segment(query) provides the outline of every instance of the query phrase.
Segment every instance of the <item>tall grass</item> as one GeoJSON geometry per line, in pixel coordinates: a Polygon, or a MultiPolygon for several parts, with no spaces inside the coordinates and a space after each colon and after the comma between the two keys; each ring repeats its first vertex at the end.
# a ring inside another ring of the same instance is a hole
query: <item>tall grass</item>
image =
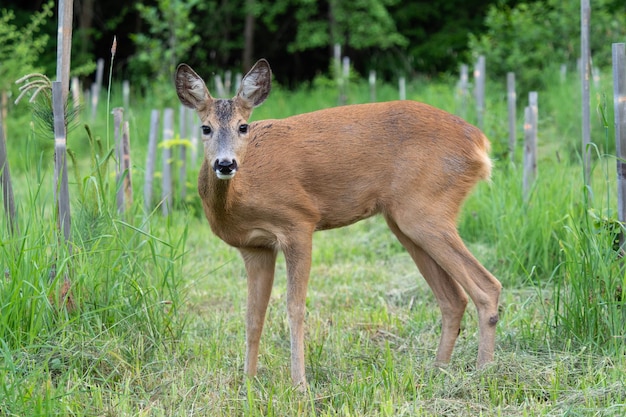
{"type": "Polygon", "coordinates": [[[24,166],[22,175],[15,179],[18,192],[19,236],[10,234],[6,224],[1,224],[0,267],[3,273],[0,285],[0,415],[54,415],[79,404],[65,403],[69,388],[77,378],[106,386],[125,378],[127,373],[140,363],[151,363],[172,353],[185,328],[186,317],[178,313],[184,300],[182,267],[188,230],[185,224],[173,224],[165,219],[147,217],[136,206],[126,220],[119,219],[111,203],[114,188],[106,185],[110,180],[100,153],[85,178],[78,174],[74,188],[73,248],[72,255],[60,242],[55,224],[50,172],[46,159],[33,157],[35,141],[32,137],[23,146],[24,150],[16,160],[24,166]]]}

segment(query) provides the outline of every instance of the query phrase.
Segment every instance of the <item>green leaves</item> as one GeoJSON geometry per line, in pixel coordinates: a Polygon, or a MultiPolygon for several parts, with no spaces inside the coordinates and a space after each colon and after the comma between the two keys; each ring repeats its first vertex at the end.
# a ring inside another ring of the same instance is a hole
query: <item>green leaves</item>
{"type": "Polygon", "coordinates": [[[408,42],[406,38],[398,32],[394,20],[387,7],[396,2],[392,0],[359,0],[348,2],[342,2],[335,0],[330,0],[328,5],[309,0],[297,0],[298,8],[295,13],[295,17],[298,23],[296,38],[288,47],[290,51],[302,51],[315,48],[330,46],[336,43],[358,50],[369,48],[387,49],[394,46],[405,46],[408,42]],[[329,10],[327,13],[323,10],[326,6],[329,10]]]}
{"type": "Polygon", "coordinates": [[[15,14],[10,10],[0,8],[0,90],[9,90],[15,80],[24,74],[41,71],[37,64],[41,53],[46,47],[49,39],[48,35],[39,33],[46,20],[53,15],[52,9],[54,5],[54,1],[44,4],[42,10],[33,14],[29,24],[19,28],[14,24],[15,14]]]}

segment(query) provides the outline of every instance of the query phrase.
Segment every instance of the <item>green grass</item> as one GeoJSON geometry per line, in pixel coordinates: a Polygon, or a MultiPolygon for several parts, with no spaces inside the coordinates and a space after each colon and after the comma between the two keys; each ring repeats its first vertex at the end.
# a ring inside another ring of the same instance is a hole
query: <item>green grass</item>
{"type": "MultiPolygon", "coordinates": [[[[120,217],[113,206],[114,186],[110,171],[94,169],[86,131],[80,125],[69,136],[80,162],[79,181],[87,185],[82,195],[73,183],[73,252],[58,244],[53,217],[50,154],[28,126],[28,113],[16,110],[8,122],[10,158],[18,205],[20,234],[10,236],[5,223],[0,223],[0,267],[6,272],[0,283],[0,415],[15,416],[492,416],[623,416],[626,412],[626,355],[624,339],[625,308],[621,290],[626,282],[621,260],[614,249],[615,209],[613,158],[600,153],[593,172],[592,198],[584,186],[576,152],[578,124],[570,95],[576,84],[556,85],[540,95],[540,158],[538,178],[529,200],[521,197],[520,150],[514,162],[505,159],[506,121],[500,94],[490,96],[484,128],[494,143],[495,168],[491,184],[482,183],[467,201],[460,220],[460,232],[471,250],[504,283],[495,364],[476,371],[477,325],[475,307],[470,303],[450,366],[442,370],[432,365],[439,337],[440,316],[435,299],[413,263],[379,217],[345,228],[316,234],[306,317],[306,370],[311,390],[302,395],[291,387],[284,259],[280,257],[261,347],[258,377],[250,380],[243,377],[246,274],[237,252],[214,237],[195,206],[163,218],[159,213],[143,213],[140,197],[150,108],[140,101],[129,111],[137,201],[129,213],[120,217]],[[63,289],[66,276],[71,280],[69,305],[63,289]]],[[[290,92],[276,87],[267,103],[255,112],[255,119],[278,117],[335,105],[336,95],[323,79],[312,88],[290,92]]],[[[450,83],[417,82],[409,86],[408,96],[455,112],[460,107],[450,83]]],[[[369,92],[363,82],[350,86],[350,102],[367,102],[369,92]]],[[[90,127],[106,144],[104,113],[90,127]]],[[[386,86],[377,93],[380,101],[395,98],[394,88],[386,86]]],[[[599,147],[611,151],[605,141],[599,147]]]]}

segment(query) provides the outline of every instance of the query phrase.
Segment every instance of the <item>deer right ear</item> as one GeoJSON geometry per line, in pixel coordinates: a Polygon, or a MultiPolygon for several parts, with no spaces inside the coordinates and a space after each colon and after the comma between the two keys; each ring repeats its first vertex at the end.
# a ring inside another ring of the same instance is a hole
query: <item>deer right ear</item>
{"type": "Polygon", "coordinates": [[[208,90],[204,81],[186,64],[180,64],[176,70],[175,79],[176,92],[182,104],[190,108],[197,110],[205,106],[205,103],[212,98],[208,90]]]}
{"type": "Polygon", "coordinates": [[[269,94],[271,89],[271,81],[272,73],[268,61],[261,58],[243,78],[236,96],[242,99],[248,104],[250,108],[256,107],[260,105],[265,101],[269,94]]]}

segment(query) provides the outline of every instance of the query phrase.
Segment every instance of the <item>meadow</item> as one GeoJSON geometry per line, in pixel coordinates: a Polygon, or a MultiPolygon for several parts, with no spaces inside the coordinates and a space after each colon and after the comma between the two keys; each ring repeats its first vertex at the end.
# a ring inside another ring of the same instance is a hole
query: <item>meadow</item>
{"type": "MultiPolygon", "coordinates": [[[[59,242],[54,219],[52,143],[33,120],[27,106],[12,109],[7,120],[9,157],[18,207],[18,232],[11,234],[4,215],[0,224],[3,278],[0,283],[0,416],[623,416],[626,412],[626,369],[624,287],[626,283],[619,245],[620,224],[616,221],[615,162],[610,74],[605,74],[592,92],[594,156],[591,184],[584,184],[580,156],[580,88],[576,76],[561,81],[556,73],[547,90],[539,92],[539,175],[528,198],[522,197],[522,119],[518,119],[518,146],[512,159],[507,150],[508,138],[504,81],[489,80],[484,130],[491,139],[495,166],[491,183],[481,183],[465,204],[458,226],[468,247],[503,283],[494,364],[476,371],[477,325],[475,309],[470,302],[450,366],[443,369],[432,366],[439,337],[440,315],[436,301],[408,255],[379,218],[315,235],[312,270],[307,300],[306,370],[311,389],[304,395],[293,390],[289,374],[289,331],[285,305],[285,265],[280,256],[261,346],[259,375],[253,379],[243,377],[246,280],[239,254],[211,234],[194,191],[197,167],[190,167],[188,200],[165,218],[158,209],[145,213],[141,199],[150,106],[157,102],[177,108],[172,86],[165,100],[152,92],[134,95],[126,115],[130,123],[136,202],[124,215],[116,213],[112,164],[103,157],[111,145],[109,118],[104,104],[92,123],[86,109],[69,134],[68,142],[77,159],[70,169],[72,208],[72,248],[59,242]]],[[[253,119],[276,118],[336,105],[338,95],[332,81],[321,78],[294,91],[275,87],[267,102],[253,113],[253,119]]],[[[464,116],[471,122],[476,118],[470,104],[464,109],[453,79],[418,79],[408,83],[407,96],[464,116]]],[[[365,81],[353,79],[348,94],[350,103],[367,102],[370,95],[365,81]]],[[[395,87],[382,84],[376,93],[380,102],[397,98],[395,87]]],[[[122,101],[115,83],[107,109],[122,101]]]]}

